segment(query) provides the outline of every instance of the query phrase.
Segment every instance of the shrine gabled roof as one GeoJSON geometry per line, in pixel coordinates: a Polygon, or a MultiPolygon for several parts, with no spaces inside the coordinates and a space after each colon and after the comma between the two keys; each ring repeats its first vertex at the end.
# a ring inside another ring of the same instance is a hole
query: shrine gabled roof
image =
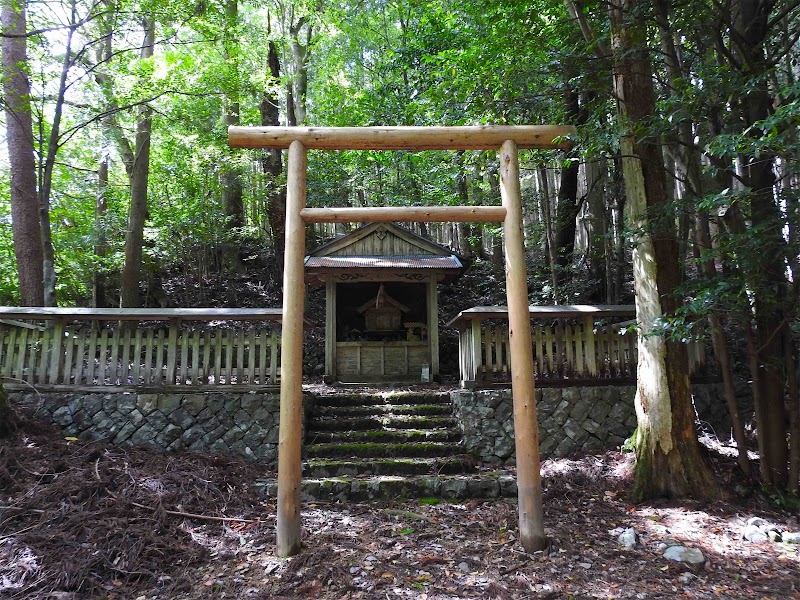
{"type": "Polygon", "coordinates": [[[360,227],[317,248],[308,254],[313,257],[350,256],[370,257],[387,256],[397,257],[420,256],[449,256],[453,254],[452,250],[395,223],[371,223],[360,227]]]}
{"type": "Polygon", "coordinates": [[[308,256],[305,260],[305,268],[310,269],[412,269],[435,270],[463,269],[463,265],[457,256],[452,254],[448,256],[432,256],[428,255],[418,256],[308,256]]]}

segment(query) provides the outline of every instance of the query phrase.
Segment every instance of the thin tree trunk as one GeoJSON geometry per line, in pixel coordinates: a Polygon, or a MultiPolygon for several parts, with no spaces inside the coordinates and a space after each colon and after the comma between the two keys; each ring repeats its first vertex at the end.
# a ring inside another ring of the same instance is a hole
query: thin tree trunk
{"type": "Polygon", "coordinates": [[[26,4],[23,0],[3,0],[0,18],[0,26],[4,33],[14,34],[14,37],[2,37],[2,80],[6,120],[6,132],[10,171],[10,191],[13,243],[22,304],[28,306],[40,306],[44,304],[43,272],[43,254],[36,184],[36,166],[34,150],[30,96],[30,85],[26,72],[27,65],[26,4]]]}
{"type": "Polygon", "coordinates": [[[635,137],[632,132],[655,112],[655,103],[651,66],[647,52],[645,27],[631,16],[637,0],[612,0],[610,6],[612,45],[614,53],[614,85],[621,119],[629,125],[621,140],[623,168],[630,217],[635,230],[640,232],[633,251],[635,292],[639,327],[639,361],[637,377],[636,411],[638,424],[636,445],[635,494],[640,499],[663,496],[678,497],[717,498],[721,491],[701,453],[695,429],[688,373],[687,346],[652,334],[652,328],[664,316],[679,306],[673,290],[680,280],[680,268],[677,258],[677,241],[668,221],[656,235],[652,235],[648,212],[663,207],[667,200],[661,151],[657,141],[635,137]]]}
{"type": "MultiPolygon", "coordinates": [[[[140,307],[141,300],[139,287],[141,276],[144,225],[148,212],[148,202],[149,160],[152,120],[152,109],[145,104],[140,110],[136,133],[135,154],[130,179],[131,202],[129,211],[125,245],[125,258],[122,278],[121,307],[140,307]]],[[[152,57],[154,52],[155,22],[145,17],[143,21],[145,35],[142,49],[140,55],[142,59],[152,57]]]]}
{"type": "MultiPolygon", "coordinates": [[[[283,264],[285,237],[286,209],[286,189],[284,184],[279,181],[283,168],[282,153],[280,149],[264,150],[262,158],[262,169],[268,176],[268,200],[267,209],[273,245],[278,273],[283,274],[283,264]]],[[[265,93],[260,104],[261,123],[264,126],[279,126],[279,99],[277,93],[265,93]]],[[[268,63],[271,79],[277,83],[280,79],[280,64],[277,49],[274,41],[269,41],[268,63]]]]}
{"type": "MultiPolygon", "coordinates": [[[[238,64],[240,51],[237,28],[238,20],[238,0],[227,0],[225,4],[225,24],[223,45],[225,62],[234,73],[228,74],[227,81],[234,81],[226,87],[223,114],[223,121],[226,127],[238,125],[240,121],[240,108],[238,88],[239,74],[238,64]]],[[[222,168],[222,203],[228,222],[229,227],[233,229],[240,229],[244,227],[245,221],[243,198],[243,187],[240,169],[235,164],[232,153],[228,153],[228,162],[222,168]]],[[[243,269],[237,254],[235,260],[229,261],[231,265],[238,270],[243,269]]]]}
{"type": "MultiPolygon", "coordinates": [[[[574,155],[569,163],[561,169],[561,180],[557,197],[554,241],[555,245],[555,262],[552,266],[552,277],[555,289],[560,291],[568,277],[572,265],[575,245],[576,227],[576,220],[582,204],[577,198],[578,188],[579,162],[574,155]]],[[[567,121],[580,124],[586,120],[581,117],[578,92],[574,90],[565,81],[564,102],[567,121]]],[[[557,302],[566,298],[555,297],[557,302]]]]}
{"type": "MultiPolygon", "coordinates": [[[[504,264],[504,254],[502,233],[497,230],[492,235],[492,265],[497,269],[503,268],[504,264]]],[[[491,168],[488,173],[488,179],[491,197],[493,199],[500,197],[500,188],[499,173],[495,168],[491,168]]]]}
{"type": "Polygon", "coordinates": [[[545,226],[545,254],[548,259],[551,274],[552,296],[555,302],[558,297],[558,281],[555,276],[555,270],[557,262],[557,249],[555,244],[554,231],[552,220],[550,202],[550,193],[549,182],[546,170],[544,167],[537,169],[539,188],[540,208],[545,226]]]}

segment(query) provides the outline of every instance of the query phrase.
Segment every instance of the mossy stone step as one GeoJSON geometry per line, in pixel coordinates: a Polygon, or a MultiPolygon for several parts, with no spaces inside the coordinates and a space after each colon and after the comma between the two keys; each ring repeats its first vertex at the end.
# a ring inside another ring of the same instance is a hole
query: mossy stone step
{"type": "Polygon", "coordinates": [[[353,406],[315,406],[314,413],[315,417],[350,417],[380,415],[385,415],[448,416],[452,413],[450,404],[414,404],[410,405],[394,404],[383,404],[379,405],[353,406]]]}
{"type": "MultiPolygon", "coordinates": [[[[513,497],[517,495],[516,479],[511,475],[494,473],[485,475],[455,475],[399,476],[379,476],[363,478],[340,477],[330,478],[315,478],[303,479],[301,487],[301,496],[306,502],[321,501],[365,501],[381,499],[428,498],[440,498],[448,500],[461,500],[471,498],[513,497]]],[[[273,480],[258,480],[255,485],[267,496],[275,496],[277,492],[277,483],[273,480]]]]}
{"type": "Polygon", "coordinates": [[[352,406],[383,405],[387,404],[398,405],[409,405],[422,404],[426,405],[439,404],[450,404],[450,397],[448,393],[420,393],[407,392],[403,393],[365,394],[337,394],[316,396],[316,406],[337,406],[341,407],[352,406]]]}
{"type": "Polygon", "coordinates": [[[355,443],[334,443],[312,444],[305,446],[304,451],[308,458],[337,457],[353,457],[370,458],[393,457],[431,457],[448,456],[463,453],[463,448],[457,443],[433,442],[393,443],[355,443]]]}
{"type": "Polygon", "coordinates": [[[465,455],[434,458],[388,458],[365,460],[308,460],[303,465],[303,476],[311,478],[321,478],[343,476],[411,475],[448,474],[459,474],[475,472],[476,462],[471,456],[465,455]]]}
{"type": "Polygon", "coordinates": [[[420,417],[411,415],[395,416],[376,415],[361,417],[316,417],[312,419],[310,427],[317,431],[339,431],[378,430],[383,428],[404,429],[427,429],[454,428],[458,425],[453,417],[424,416],[420,417]]]}
{"type": "Polygon", "coordinates": [[[337,431],[311,431],[306,436],[306,444],[333,443],[364,442],[396,443],[415,442],[457,442],[461,440],[461,433],[456,429],[385,429],[350,431],[345,430],[337,431]]]}

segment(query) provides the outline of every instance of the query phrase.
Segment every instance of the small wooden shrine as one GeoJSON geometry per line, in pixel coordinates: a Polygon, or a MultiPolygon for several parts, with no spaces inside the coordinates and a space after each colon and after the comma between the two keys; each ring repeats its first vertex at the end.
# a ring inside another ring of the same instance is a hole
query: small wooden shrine
{"type": "Polygon", "coordinates": [[[438,304],[437,283],[455,281],[464,271],[461,259],[449,249],[393,223],[373,223],[361,227],[318,248],[305,258],[305,279],[311,285],[326,285],[325,374],[327,378],[348,382],[426,381],[439,373],[438,304]]]}

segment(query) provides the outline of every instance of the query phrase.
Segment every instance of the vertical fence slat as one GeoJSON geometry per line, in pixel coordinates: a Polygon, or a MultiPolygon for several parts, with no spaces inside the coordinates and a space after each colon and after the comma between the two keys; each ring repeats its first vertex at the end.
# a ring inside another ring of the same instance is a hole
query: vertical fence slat
{"type": "Polygon", "coordinates": [[[166,380],[169,385],[174,385],[176,382],[176,371],[177,335],[179,324],[178,320],[172,318],[169,322],[168,344],[167,355],[167,363],[166,380]]]}
{"type": "MultiPolygon", "coordinates": [[[[129,377],[131,369],[131,361],[130,363],[132,339],[134,332],[133,328],[129,327],[124,327],[122,330],[122,356],[120,368],[120,385],[129,385],[129,377]]],[[[138,332],[138,325],[136,329],[138,332]]]]}
{"type": "Polygon", "coordinates": [[[224,330],[216,330],[215,337],[215,345],[214,368],[214,381],[217,386],[221,383],[222,365],[223,340],[224,330]]]}
{"type": "Polygon", "coordinates": [[[156,358],[154,366],[155,379],[155,383],[159,385],[166,383],[165,379],[166,353],[167,350],[168,332],[165,336],[165,331],[163,328],[159,328],[156,344],[156,358]]]}
{"type": "Polygon", "coordinates": [[[91,358],[89,350],[87,347],[87,326],[79,325],[76,331],[76,343],[75,362],[72,381],[76,385],[90,385],[92,382],[85,382],[86,370],[83,364],[91,358]]]}
{"type": "Polygon", "coordinates": [[[109,381],[111,385],[116,385],[118,380],[119,367],[119,354],[122,333],[122,329],[128,328],[124,324],[117,322],[112,335],[111,343],[112,343],[111,349],[109,381]]]}
{"type": "Polygon", "coordinates": [[[190,340],[189,338],[190,330],[185,329],[181,329],[178,337],[180,349],[180,373],[178,383],[182,385],[187,382],[188,352],[190,340]]]}
{"type": "Polygon", "coordinates": [[[594,332],[594,320],[592,316],[586,316],[583,321],[583,331],[585,342],[586,361],[588,374],[591,376],[597,376],[597,369],[596,354],[594,332]]]}
{"type": "Polygon", "coordinates": [[[279,360],[278,355],[278,328],[273,326],[270,335],[270,381],[272,385],[277,384],[278,380],[278,364],[279,360]]]}
{"type": "Polygon", "coordinates": [[[37,329],[32,329],[25,343],[25,354],[22,355],[23,362],[22,371],[25,372],[25,362],[30,365],[28,372],[28,376],[24,379],[29,383],[43,383],[47,381],[45,378],[47,371],[47,358],[45,352],[49,345],[49,341],[45,337],[49,332],[49,330],[40,331],[37,329]],[[37,378],[37,369],[39,372],[37,378]]]}
{"type": "Polygon", "coordinates": [[[142,358],[141,351],[142,353],[142,332],[141,327],[137,327],[134,344],[133,357],[132,380],[133,385],[140,385],[140,377],[142,358]]]}
{"type": "Polygon", "coordinates": [[[0,376],[3,375],[7,357],[10,353],[10,349],[7,350],[6,344],[8,343],[10,337],[10,333],[14,329],[10,327],[7,328],[3,323],[0,323],[0,376]]]}
{"type": "Polygon", "coordinates": [[[268,337],[268,330],[265,326],[261,326],[258,331],[259,349],[258,355],[259,359],[258,367],[256,373],[257,378],[260,385],[266,385],[268,377],[267,361],[268,337]]]}
{"type": "MultiPolygon", "coordinates": [[[[65,355],[62,381],[58,381],[57,383],[72,384],[73,368],[73,358],[76,340],[76,334],[68,328],[66,328],[64,333],[65,355]]],[[[80,384],[76,377],[75,384],[80,384]]]]}
{"type": "Polygon", "coordinates": [[[233,356],[236,337],[236,332],[228,330],[225,340],[225,344],[226,384],[231,384],[233,380],[232,372],[233,368],[233,356]]]}
{"type": "Polygon", "coordinates": [[[200,338],[201,334],[199,329],[194,328],[190,330],[190,338],[192,341],[192,350],[191,355],[189,358],[189,377],[192,381],[192,385],[197,385],[198,381],[197,381],[200,377],[200,338]]]}
{"type": "Polygon", "coordinates": [[[43,383],[47,382],[53,384],[58,382],[62,360],[62,346],[64,334],[64,323],[63,319],[56,319],[51,333],[47,357],[43,356],[43,375],[46,368],[49,372],[49,377],[46,379],[42,376],[40,380],[43,383]]]}
{"type": "Polygon", "coordinates": [[[244,382],[245,371],[244,366],[244,349],[246,336],[244,331],[238,331],[237,338],[237,351],[236,372],[237,374],[236,381],[238,385],[244,382]]]}
{"type": "Polygon", "coordinates": [[[27,329],[23,329],[20,333],[19,340],[19,348],[17,356],[17,361],[16,378],[22,381],[25,380],[25,372],[26,356],[28,348],[28,337],[31,332],[27,329]]]}
{"type": "Polygon", "coordinates": [[[584,353],[583,349],[584,345],[584,338],[581,325],[574,323],[571,324],[572,336],[571,335],[574,345],[574,353],[575,359],[574,376],[579,377],[583,377],[585,373],[584,353]]]}
{"type": "Polygon", "coordinates": [[[92,322],[90,328],[89,345],[87,351],[87,376],[86,383],[89,385],[93,385],[94,381],[96,366],[95,362],[98,351],[97,345],[97,341],[99,322],[92,322]]]}
{"type": "Polygon", "coordinates": [[[99,358],[98,381],[98,385],[105,385],[107,362],[108,330],[104,327],[101,331],[99,343],[99,358]]]}
{"type": "Polygon", "coordinates": [[[50,354],[50,350],[52,345],[53,329],[47,328],[39,333],[39,340],[36,363],[36,371],[35,382],[41,384],[47,383],[47,372],[49,364],[50,354]]]}
{"type": "Polygon", "coordinates": [[[210,327],[207,327],[204,333],[203,340],[203,360],[200,375],[201,379],[198,383],[205,385],[210,383],[209,376],[211,369],[211,331],[210,327]]]}
{"type": "Polygon", "coordinates": [[[256,345],[255,328],[251,326],[249,333],[248,363],[248,384],[253,386],[254,382],[256,361],[256,345]]]}
{"type": "Polygon", "coordinates": [[[152,360],[154,341],[154,330],[149,328],[145,340],[145,355],[143,377],[143,383],[146,385],[153,383],[152,360]]]}
{"type": "MultiPolygon", "coordinates": [[[[3,355],[2,368],[2,376],[11,378],[16,355],[17,333],[17,327],[8,327],[8,335],[7,339],[3,333],[3,337],[4,343],[7,343],[6,350],[3,355]]],[[[2,331],[6,331],[4,327],[2,331]]]]}

